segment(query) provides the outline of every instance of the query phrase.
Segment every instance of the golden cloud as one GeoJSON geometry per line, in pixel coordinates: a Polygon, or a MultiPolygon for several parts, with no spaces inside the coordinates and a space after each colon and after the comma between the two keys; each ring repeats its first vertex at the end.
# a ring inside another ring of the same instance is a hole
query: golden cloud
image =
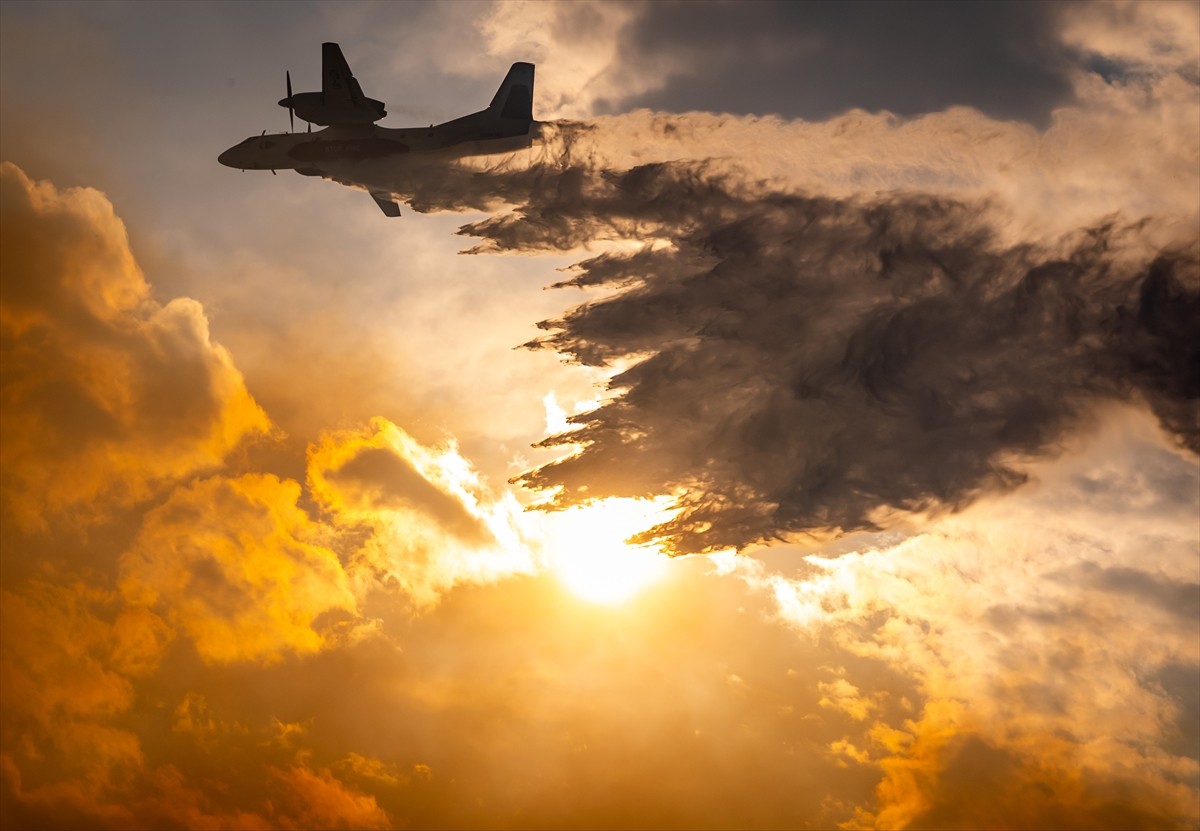
{"type": "Polygon", "coordinates": [[[205,661],[277,660],[286,652],[306,653],[321,649],[326,639],[316,629],[317,618],[330,611],[355,612],[356,603],[346,574],[334,552],[320,543],[326,531],[299,507],[300,484],[267,474],[250,474],[234,479],[215,477],[176,489],[164,503],[147,514],[139,534],[121,560],[121,590],[129,605],[156,610],[193,640],[205,661]]]}
{"type": "Polygon", "coordinates": [[[242,438],[269,429],[268,417],[253,400],[226,350],[211,342],[202,306],[183,297],[162,305],[154,301],[131,252],[125,228],[102,193],[85,188],[59,190],[48,182],[33,182],[15,164],[0,163],[0,201],[4,216],[0,248],[3,294],[0,303],[0,347],[6,374],[0,397],[5,426],[0,444],[4,511],[21,530],[47,528],[47,518],[91,524],[104,517],[112,507],[129,506],[190,475],[215,468],[242,438]]]}
{"type": "Polygon", "coordinates": [[[495,495],[453,444],[438,448],[425,447],[387,419],[377,418],[361,429],[330,432],[308,450],[308,486],[319,503],[341,525],[356,525],[368,530],[368,537],[355,555],[355,576],[370,583],[377,580],[399,586],[418,607],[432,607],[444,591],[460,583],[485,583],[536,569],[532,554],[522,538],[519,524],[521,509],[511,494],[495,495]]]}
{"type": "Polygon", "coordinates": [[[103,804],[103,794],[139,771],[144,761],[138,736],[115,723],[133,704],[134,692],[130,679],[114,668],[123,667],[139,673],[156,664],[165,642],[162,624],[149,616],[125,617],[117,595],[76,582],[57,584],[35,579],[22,587],[22,592],[0,591],[0,652],[3,656],[3,670],[0,674],[0,699],[4,703],[0,725],[4,743],[0,756],[0,774],[6,807],[20,817],[25,811],[36,817],[47,811],[74,819],[70,824],[94,825],[98,816],[115,826],[130,822],[130,814],[119,806],[103,804]]]}
{"type": "Polygon", "coordinates": [[[393,827],[391,820],[373,796],[359,791],[337,779],[328,769],[313,770],[302,766],[293,766],[273,773],[281,786],[283,805],[288,814],[283,827],[301,829],[317,828],[328,829],[388,829],[393,827]]]}

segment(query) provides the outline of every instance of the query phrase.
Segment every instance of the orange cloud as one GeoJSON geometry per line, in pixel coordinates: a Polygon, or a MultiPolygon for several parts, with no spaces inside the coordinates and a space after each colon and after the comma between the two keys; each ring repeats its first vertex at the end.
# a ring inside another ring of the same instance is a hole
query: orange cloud
{"type": "Polygon", "coordinates": [[[129,506],[194,473],[215,468],[242,438],[268,430],[268,419],[249,394],[227,351],[211,342],[203,308],[186,297],[161,305],[150,297],[150,289],[132,256],[124,226],[103,194],[87,188],[59,190],[49,183],[32,181],[14,164],[0,163],[0,202],[4,216],[0,248],[3,294],[0,303],[0,348],[6,372],[0,399],[5,425],[0,444],[4,511],[20,529],[34,530],[73,521],[93,525],[115,507],[129,506]]]}
{"type": "Polygon", "coordinates": [[[267,474],[252,474],[233,479],[212,477],[175,490],[164,504],[147,514],[137,538],[121,559],[121,591],[131,606],[155,609],[192,639],[205,661],[277,660],[286,652],[314,652],[326,643],[317,626],[318,617],[330,612],[355,613],[356,603],[346,574],[334,552],[323,544],[327,531],[299,508],[300,484],[267,474]]]}
{"type": "Polygon", "coordinates": [[[303,766],[295,766],[275,771],[274,775],[281,786],[283,807],[288,812],[283,827],[303,829],[315,828],[330,829],[388,829],[394,826],[387,814],[378,804],[374,796],[360,792],[340,781],[327,769],[313,771],[303,766]]]}
{"type": "Polygon", "coordinates": [[[0,755],[0,782],[4,791],[5,814],[43,816],[49,811],[75,825],[95,825],[99,820],[114,826],[128,825],[131,815],[123,808],[105,803],[105,794],[139,772],[144,760],[138,736],[118,725],[118,718],[133,706],[133,684],[116,667],[142,672],[156,663],[165,643],[161,623],[142,616],[131,618],[120,614],[117,595],[76,582],[58,585],[39,580],[26,583],[20,592],[0,590],[0,654],[4,655],[0,680],[0,734],[5,740],[0,755]]]}
{"type": "MultiPolygon", "coordinates": [[[[1145,760],[1113,765],[1093,748],[1078,746],[1070,734],[1030,732],[1015,744],[984,725],[973,724],[962,703],[949,700],[929,701],[920,720],[906,722],[905,731],[884,731],[904,734],[904,744],[878,763],[884,774],[878,788],[880,811],[873,816],[861,811],[856,819],[873,828],[1063,828],[1153,829],[1194,827],[1194,792],[1184,783],[1190,774],[1179,768],[1165,779],[1145,771],[1145,760]]],[[[1162,765],[1161,757],[1151,763],[1162,765]]]]}
{"type": "Polygon", "coordinates": [[[452,444],[439,448],[425,447],[387,419],[375,418],[363,429],[330,432],[308,450],[308,486],[321,506],[341,525],[357,525],[371,532],[355,556],[358,577],[371,583],[377,579],[398,586],[420,607],[432,607],[444,591],[460,583],[487,583],[513,574],[533,572],[536,563],[518,528],[521,510],[511,494],[495,495],[452,444]]]}
{"type": "MultiPolygon", "coordinates": [[[[78,719],[105,717],[127,710],[133,698],[132,686],[124,675],[111,669],[114,663],[141,668],[155,663],[164,641],[155,634],[131,637],[122,633],[137,623],[111,623],[119,600],[112,593],[77,583],[62,585],[32,580],[19,592],[0,590],[0,642],[3,646],[4,661],[0,684],[6,717],[29,718],[46,728],[78,719]]],[[[151,633],[159,633],[159,623],[145,623],[151,633]]]]}

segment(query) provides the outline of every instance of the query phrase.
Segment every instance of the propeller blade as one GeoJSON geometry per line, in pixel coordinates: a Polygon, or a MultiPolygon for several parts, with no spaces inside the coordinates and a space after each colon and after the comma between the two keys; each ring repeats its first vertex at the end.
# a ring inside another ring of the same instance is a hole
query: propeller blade
{"type": "Polygon", "coordinates": [[[294,133],[294,108],[292,104],[292,87],[290,79],[290,69],[286,73],[286,84],[289,115],[290,130],[294,133]]]}

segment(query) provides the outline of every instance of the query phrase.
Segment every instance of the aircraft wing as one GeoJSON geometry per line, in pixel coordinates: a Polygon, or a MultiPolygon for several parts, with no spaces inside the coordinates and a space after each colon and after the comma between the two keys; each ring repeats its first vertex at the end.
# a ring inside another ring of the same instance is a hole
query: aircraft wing
{"type": "Polygon", "coordinates": [[[324,42],[322,46],[322,93],[326,107],[337,107],[352,110],[374,111],[371,101],[364,96],[358,81],[354,77],[338,44],[333,42],[324,42]]]}
{"type": "Polygon", "coordinates": [[[384,191],[371,191],[370,195],[386,216],[393,217],[399,217],[401,214],[399,206],[394,200],[391,193],[384,191]]]}

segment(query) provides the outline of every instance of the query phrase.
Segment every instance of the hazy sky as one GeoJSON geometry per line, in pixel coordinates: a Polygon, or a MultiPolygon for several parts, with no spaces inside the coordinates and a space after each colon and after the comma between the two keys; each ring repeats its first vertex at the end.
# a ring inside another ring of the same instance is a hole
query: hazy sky
{"type": "Polygon", "coordinates": [[[0,823],[6,828],[1195,828],[1200,811],[1200,3],[19,3],[0,6],[0,406],[0,823]],[[547,127],[533,150],[449,167],[364,165],[406,203],[401,220],[384,218],[365,193],[313,178],[224,169],[216,155],[248,135],[285,130],[284,71],[299,91],[318,88],[321,41],[339,41],[366,94],[387,102],[386,127],[439,122],[485,107],[513,60],[537,64],[534,113],[547,127]]]}

